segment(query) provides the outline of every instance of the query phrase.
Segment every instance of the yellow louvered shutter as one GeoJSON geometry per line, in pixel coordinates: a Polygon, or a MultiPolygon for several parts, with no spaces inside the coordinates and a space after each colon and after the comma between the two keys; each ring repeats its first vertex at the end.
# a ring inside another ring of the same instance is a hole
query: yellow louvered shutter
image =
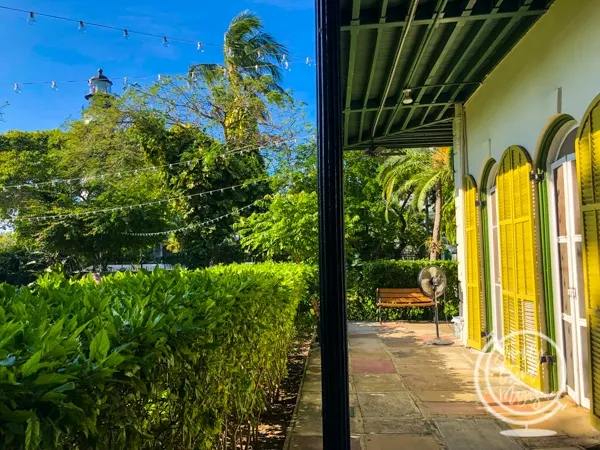
{"type": "MultiPolygon", "coordinates": [[[[600,99],[596,99],[585,116],[581,126],[576,144],[576,160],[580,197],[582,228],[584,280],[591,358],[590,364],[592,393],[591,404],[591,413],[600,420],[600,258],[599,254],[600,242],[600,99]]],[[[596,422],[597,427],[600,422],[596,422]]]]}
{"type": "Polygon", "coordinates": [[[476,184],[472,176],[466,175],[464,182],[464,199],[465,227],[466,261],[467,301],[468,319],[468,345],[473,348],[480,350],[484,347],[484,340],[481,333],[485,330],[484,321],[484,310],[481,295],[479,238],[478,227],[478,218],[476,202],[477,200],[477,193],[476,184]]]}
{"type": "MultiPolygon", "coordinates": [[[[540,332],[540,316],[537,298],[536,258],[532,194],[532,188],[530,179],[531,165],[530,160],[524,149],[514,146],[506,150],[500,162],[497,183],[500,252],[502,287],[503,333],[506,338],[514,332],[525,331],[540,332]]],[[[504,344],[506,365],[527,384],[537,389],[542,389],[542,376],[539,356],[541,347],[540,340],[537,336],[518,334],[515,338],[505,340],[504,344]]]]}

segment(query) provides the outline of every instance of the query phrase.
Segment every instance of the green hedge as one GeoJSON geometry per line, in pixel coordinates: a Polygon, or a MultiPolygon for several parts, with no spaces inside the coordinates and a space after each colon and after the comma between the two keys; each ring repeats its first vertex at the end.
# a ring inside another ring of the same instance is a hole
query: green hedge
{"type": "Polygon", "coordinates": [[[0,439],[3,448],[156,449],[214,448],[224,439],[240,441],[257,426],[257,421],[285,372],[288,351],[293,339],[295,317],[299,303],[306,305],[315,281],[315,270],[301,265],[267,263],[255,265],[233,265],[197,271],[176,270],[117,274],[104,278],[99,286],[88,277],[79,281],[67,280],[56,274],[44,275],[34,287],[18,289],[9,285],[0,285],[0,439]]]}
{"type": "MultiPolygon", "coordinates": [[[[378,316],[376,304],[376,288],[416,288],[419,273],[426,266],[433,263],[440,266],[445,270],[448,280],[448,285],[441,320],[458,314],[458,286],[457,261],[438,261],[432,262],[427,260],[413,261],[391,260],[379,260],[366,263],[359,268],[350,269],[348,279],[348,320],[373,321],[378,320],[378,316]]],[[[383,310],[383,320],[433,320],[432,308],[395,308],[383,310]]]]}

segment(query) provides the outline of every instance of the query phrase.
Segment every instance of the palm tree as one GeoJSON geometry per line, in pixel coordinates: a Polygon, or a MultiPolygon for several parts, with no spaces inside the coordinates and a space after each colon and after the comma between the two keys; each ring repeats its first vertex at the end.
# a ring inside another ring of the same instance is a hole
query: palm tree
{"type": "Polygon", "coordinates": [[[435,195],[434,210],[434,224],[430,244],[430,259],[437,260],[441,250],[440,234],[443,217],[448,218],[448,213],[453,207],[453,171],[450,164],[450,148],[431,148],[407,149],[400,155],[390,157],[385,160],[380,170],[379,178],[384,190],[384,196],[390,203],[410,199],[411,205],[418,210],[422,210],[429,196],[435,195]]]}
{"type": "Polygon", "coordinates": [[[283,91],[279,84],[282,80],[282,65],[287,57],[288,50],[270,34],[265,32],[262,21],[256,14],[246,10],[234,17],[229,26],[224,36],[224,65],[212,64],[191,65],[189,71],[199,76],[205,76],[206,74],[210,77],[220,76],[226,70],[232,82],[240,81],[243,76],[248,76],[252,78],[259,78],[267,74],[274,80],[271,89],[283,91]]]}
{"type": "Polygon", "coordinates": [[[238,142],[246,144],[253,142],[257,135],[259,122],[267,122],[269,116],[267,103],[272,102],[280,102],[286,95],[281,85],[282,79],[282,67],[287,57],[287,49],[270,34],[265,32],[262,21],[256,14],[244,10],[232,20],[224,36],[224,64],[204,64],[194,65],[189,68],[189,75],[203,80],[215,96],[227,96],[234,101],[226,102],[232,106],[221,113],[225,137],[228,143],[238,142]]]}

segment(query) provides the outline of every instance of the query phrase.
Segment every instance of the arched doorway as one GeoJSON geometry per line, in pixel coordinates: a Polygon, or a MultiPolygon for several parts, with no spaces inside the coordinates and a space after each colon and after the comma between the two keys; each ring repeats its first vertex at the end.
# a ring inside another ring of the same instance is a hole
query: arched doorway
{"type": "Polygon", "coordinates": [[[482,227],[484,270],[484,285],[487,329],[494,343],[494,350],[498,351],[503,354],[502,338],[503,334],[502,315],[502,296],[498,225],[496,177],[498,166],[494,159],[490,159],[485,166],[481,177],[480,188],[482,227]]]}
{"type": "Polygon", "coordinates": [[[590,350],[591,379],[590,386],[592,390],[590,406],[595,419],[595,425],[600,426],[600,388],[596,386],[600,385],[600,96],[594,100],[584,116],[577,135],[576,144],[576,163],[579,192],[582,242],[582,256],[583,278],[581,282],[585,296],[585,302],[590,350]]]}
{"type": "Polygon", "coordinates": [[[486,336],[485,323],[485,308],[483,301],[481,287],[480,230],[477,186],[474,178],[470,175],[466,175],[464,179],[464,189],[465,193],[464,202],[465,226],[466,258],[467,304],[468,311],[467,316],[468,323],[467,324],[467,345],[477,350],[482,350],[486,343],[484,337],[486,336]]]}
{"type": "Polygon", "coordinates": [[[505,365],[524,382],[538,390],[542,389],[541,345],[539,337],[533,334],[540,331],[540,312],[538,302],[538,294],[535,237],[531,182],[530,177],[532,167],[530,157],[522,147],[512,146],[506,150],[499,164],[497,180],[498,227],[500,260],[501,264],[503,331],[505,337],[512,336],[504,341],[504,355],[505,365]]]}
{"type": "Polygon", "coordinates": [[[566,387],[568,393],[575,402],[587,408],[590,406],[588,373],[589,349],[583,285],[582,237],[578,182],[575,155],[575,143],[578,131],[575,121],[566,124],[558,142],[548,155],[547,165],[550,220],[550,240],[552,259],[552,271],[556,338],[563,350],[566,372],[559,374],[561,385],[566,387]]]}

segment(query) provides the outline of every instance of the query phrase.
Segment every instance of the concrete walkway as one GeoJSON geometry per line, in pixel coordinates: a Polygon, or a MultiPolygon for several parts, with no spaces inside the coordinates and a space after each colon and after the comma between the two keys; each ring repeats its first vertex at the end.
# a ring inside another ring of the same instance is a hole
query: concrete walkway
{"type": "MultiPolygon", "coordinates": [[[[474,384],[475,363],[480,353],[463,347],[456,341],[452,346],[440,347],[425,345],[426,341],[434,337],[436,328],[431,324],[393,322],[381,324],[367,323],[353,323],[349,324],[351,425],[353,450],[387,450],[406,449],[429,450],[483,450],[536,448],[557,449],[600,448],[600,434],[589,425],[589,412],[577,406],[567,396],[559,401],[565,408],[551,418],[534,427],[557,431],[556,436],[541,438],[515,438],[499,435],[500,431],[508,429],[508,425],[497,419],[480,402],[474,384]]],[[[298,404],[285,449],[322,450],[321,427],[321,405],[320,352],[315,347],[311,352],[298,404]]],[[[506,373],[492,374],[492,384],[506,385],[506,373]]],[[[440,328],[444,338],[453,339],[450,327],[444,323],[440,328]]],[[[524,389],[516,384],[511,389],[512,395],[524,389]]],[[[539,402],[535,406],[524,404],[522,408],[539,408],[539,402]]],[[[492,409],[498,406],[491,401],[492,409]]]]}

